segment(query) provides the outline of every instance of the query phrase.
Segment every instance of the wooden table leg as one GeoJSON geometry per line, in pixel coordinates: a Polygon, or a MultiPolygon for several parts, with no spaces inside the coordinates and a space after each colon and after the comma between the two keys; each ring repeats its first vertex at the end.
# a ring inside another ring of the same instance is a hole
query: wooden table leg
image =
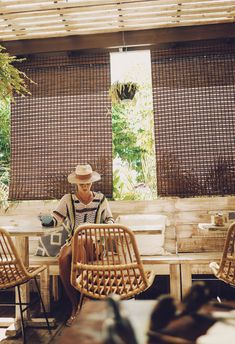
{"type": "MultiPolygon", "coordinates": [[[[28,237],[18,236],[16,240],[15,239],[15,244],[16,248],[19,253],[22,260],[25,265],[28,266],[29,264],[29,242],[28,237]]],[[[8,327],[6,331],[6,335],[9,336],[14,336],[18,335],[21,331],[21,327],[20,318],[21,320],[20,310],[19,306],[15,306],[15,322],[8,327]]],[[[29,285],[30,284],[26,283],[20,286],[21,295],[21,299],[22,303],[27,302],[29,302],[30,296],[30,292],[29,285]]],[[[30,320],[30,312],[28,308],[23,314],[24,319],[26,325],[26,322],[30,320]]],[[[19,301],[18,296],[17,288],[15,288],[15,301],[17,302],[19,301]]],[[[23,308],[25,307],[24,305],[23,308]]]]}
{"type": "MultiPolygon", "coordinates": [[[[28,237],[19,236],[15,242],[15,245],[25,266],[28,267],[29,265],[29,242],[28,237]]],[[[27,283],[20,285],[21,297],[22,302],[29,302],[30,296],[30,290],[29,285],[30,284],[27,283]]],[[[16,306],[16,319],[19,320],[20,318],[20,310],[19,306],[16,306]]],[[[24,320],[28,320],[30,316],[30,313],[28,309],[24,313],[24,320]]],[[[16,289],[16,300],[18,303],[18,294],[16,289]]]]}
{"type": "MultiPolygon", "coordinates": [[[[50,310],[50,280],[49,271],[47,267],[45,270],[41,272],[40,277],[40,286],[41,294],[46,311],[49,312],[50,310]]],[[[42,312],[42,308],[41,306],[41,310],[42,312]]]]}
{"type": "Polygon", "coordinates": [[[190,264],[181,264],[181,281],[182,293],[182,297],[186,296],[185,295],[188,291],[192,285],[192,281],[191,266],[190,264]]]}
{"type": "MultiPolygon", "coordinates": [[[[18,236],[15,241],[15,245],[18,251],[25,266],[29,266],[29,241],[28,237],[18,236]]],[[[16,306],[15,317],[15,322],[8,327],[6,331],[6,336],[14,336],[18,335],[21,331],[20,312],[19,306],[16,306]]],[[[47,326],[45,318],[32,319],[30,316],[30,311],[28,308],[23,314],[25,322],[25,326],[35,326],[45,327],[47,326]]],[[[26,283],[20,286],[21,292],[21,298],[22,302],[30,302],[30,290],[29,285],[30,284],[26,283]]],[[[55,318],[48,318],[50,326],[54,327],[56,324],[55,318]]],[[[44,290],[44,298],[46,292],[48,297],[49,293],[49,285],[47,291],[44,290]]],[[[16,289],[15,299],[16,297],[16,302],[18,302],[18,294],[16,289]]],[[[48,274],[47,268],[44,274],[48,274]]],[[[47,305],[46,306],[48,309],[47,305]]]]}
{"type": "Polygon", "coordinates": [[[170,264],[170,293],[175,299],[180,300],[181,300],[181,286],[180,269],[180,265],[178,264],[170,264]]]}

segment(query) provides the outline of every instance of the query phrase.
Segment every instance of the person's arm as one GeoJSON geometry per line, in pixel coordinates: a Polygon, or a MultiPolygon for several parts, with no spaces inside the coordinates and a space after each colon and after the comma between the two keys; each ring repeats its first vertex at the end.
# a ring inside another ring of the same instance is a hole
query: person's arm
{"type": "Polygon", "coordinates": [[[54,222],[54,226],[57,226],[62,224],[67,216],[67,210],[68,206],[67,205],[68,196],[67,194],[62,197],[54,211],[52,213],[53,220],[54,222]]]}
{"type": "Polygon", "coordinates": [[[66,212],[67,206],[66,208],[67,200],[67,195],[64,195],[59,202],[56,208],[52,213],[53,214],[49,215],[41,216],[40,219],[43,227],[55,227],[61,225],[65,219],[67,215],[67,210],[66,212]]]}
{"type": "Polygon", "coordinates": [[[104,205],[105,209],[104,214],[104,223],[114,223],[114,219],[111,211],[110,206],[106,198],[104,200],[104,205]]]}

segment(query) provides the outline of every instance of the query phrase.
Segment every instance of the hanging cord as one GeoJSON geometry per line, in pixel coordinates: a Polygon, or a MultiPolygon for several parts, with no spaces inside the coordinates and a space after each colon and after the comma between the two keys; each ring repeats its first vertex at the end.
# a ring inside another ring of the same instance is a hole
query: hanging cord
{"type": "Polygon", "coordinates": [[[123,49],[122,47],[123,51],[126,51],[127,53],[127,49],[125,39],[125,33],[126,32],[122,31],[122,37],[123,49]]]}

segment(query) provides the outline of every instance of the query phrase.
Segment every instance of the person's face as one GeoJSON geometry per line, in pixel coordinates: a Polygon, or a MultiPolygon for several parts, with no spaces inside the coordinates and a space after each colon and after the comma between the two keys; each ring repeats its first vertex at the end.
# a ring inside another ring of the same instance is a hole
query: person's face
{"type": "Polygon", "coordinates": [[[84,183],[82,184],[77,184],[78,190],[78,191],[85,192],[89,192],[91,188],[92,184],[93,183],[84,183]]]}

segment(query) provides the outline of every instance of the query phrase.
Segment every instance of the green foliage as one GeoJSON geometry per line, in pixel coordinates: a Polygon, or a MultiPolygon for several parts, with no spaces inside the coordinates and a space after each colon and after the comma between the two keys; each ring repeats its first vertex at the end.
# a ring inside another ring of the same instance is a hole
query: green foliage
{"type": "Polygon", "coordinates": [[[137,141],[137,137],[130,126],[127,116],[126,112],[128,111],[128,106],[121,104],[115,104],[112,109],[112,121],[113,143],[113,157],[119,157],[123,160],[127,161],[130,165],[134,169],[140,174],[142,173],[141,156],[146,150],[139,146],[137,141]]]}
{"type": "Polygon", "coordinates": [[[141,90],[138,94],[137,100],[135,104],[121,103],[113,104],[112,111],[113,145],[114,167],[113,190],[113,199],[126,200],[152,199],[157,197],[156,178],[156,170],[154,148],[153,121],[153,114],[151,98],[151,85],[141,86],[141,90]]]}
{"type": "Polygon", "coordinates": [[[10,154],[10,103],[8,98],[8,102],[0,103],[0,124],[1,122],[0,131],[0,167],[7,167],[9,166],[10,154]]]}
{"type": "Polygon", "coordinates": [[[10,56],[7,52],[4,52],[5,48],[0,45],[0,124],[1,122],[0,131],[0,206],[8,207],[7,206],[9,175],[10,149],[10,101],[14,100],[14,93],[18,94],[23,96],[30,93],[26,84],[26,80],[33,82],[32,80],[28,78],[25,74],[17,69],[14,65],[15,62],[20,62],[24,59],[19,59],[14,56],[10,56]]]}
{"type": "Polygon", "coordinates": [[[8,186],[8,182],[9,178],[8,171],[9,173],[8,169],[5,168],[5,172],[3,168],[0,172],[0,208],[2,208],[6,209],[8,206],[8,201],[7,203],[9,189],[8,186]]]}
{"type": "Polygon", "coordinates": [[[8,196],[9,171],[10,151],[10,102],[6,100],[6,101],[0,104],[0,124],[1,122],[0,131],[0,207],[7,208],[8,206],[7,200],[8,196]]]}
{"type": "Polygon", "coordinates": [[[24,73],[20,71],[14,66],[14,62],[20,62],[23,60],[15,57],[16,56],[11,56],[6,52],[2,52],[6,49],[0,45],[0,102],[8,102],[8,99],[14,100],[13,96],[14,92],[21,95],[29,94],[25,80],[26,78],[32,82],[24,73]]]}
{"type": "Polygon", "coordinates": [[[133,172],[128,164],[125,166],[119,166],[119,169],[114,170],[113,177],[113,198],[117,200],[139,200],[141,199],[141,195],[135,192],[135,179],[133,175],[133,172]]]}

